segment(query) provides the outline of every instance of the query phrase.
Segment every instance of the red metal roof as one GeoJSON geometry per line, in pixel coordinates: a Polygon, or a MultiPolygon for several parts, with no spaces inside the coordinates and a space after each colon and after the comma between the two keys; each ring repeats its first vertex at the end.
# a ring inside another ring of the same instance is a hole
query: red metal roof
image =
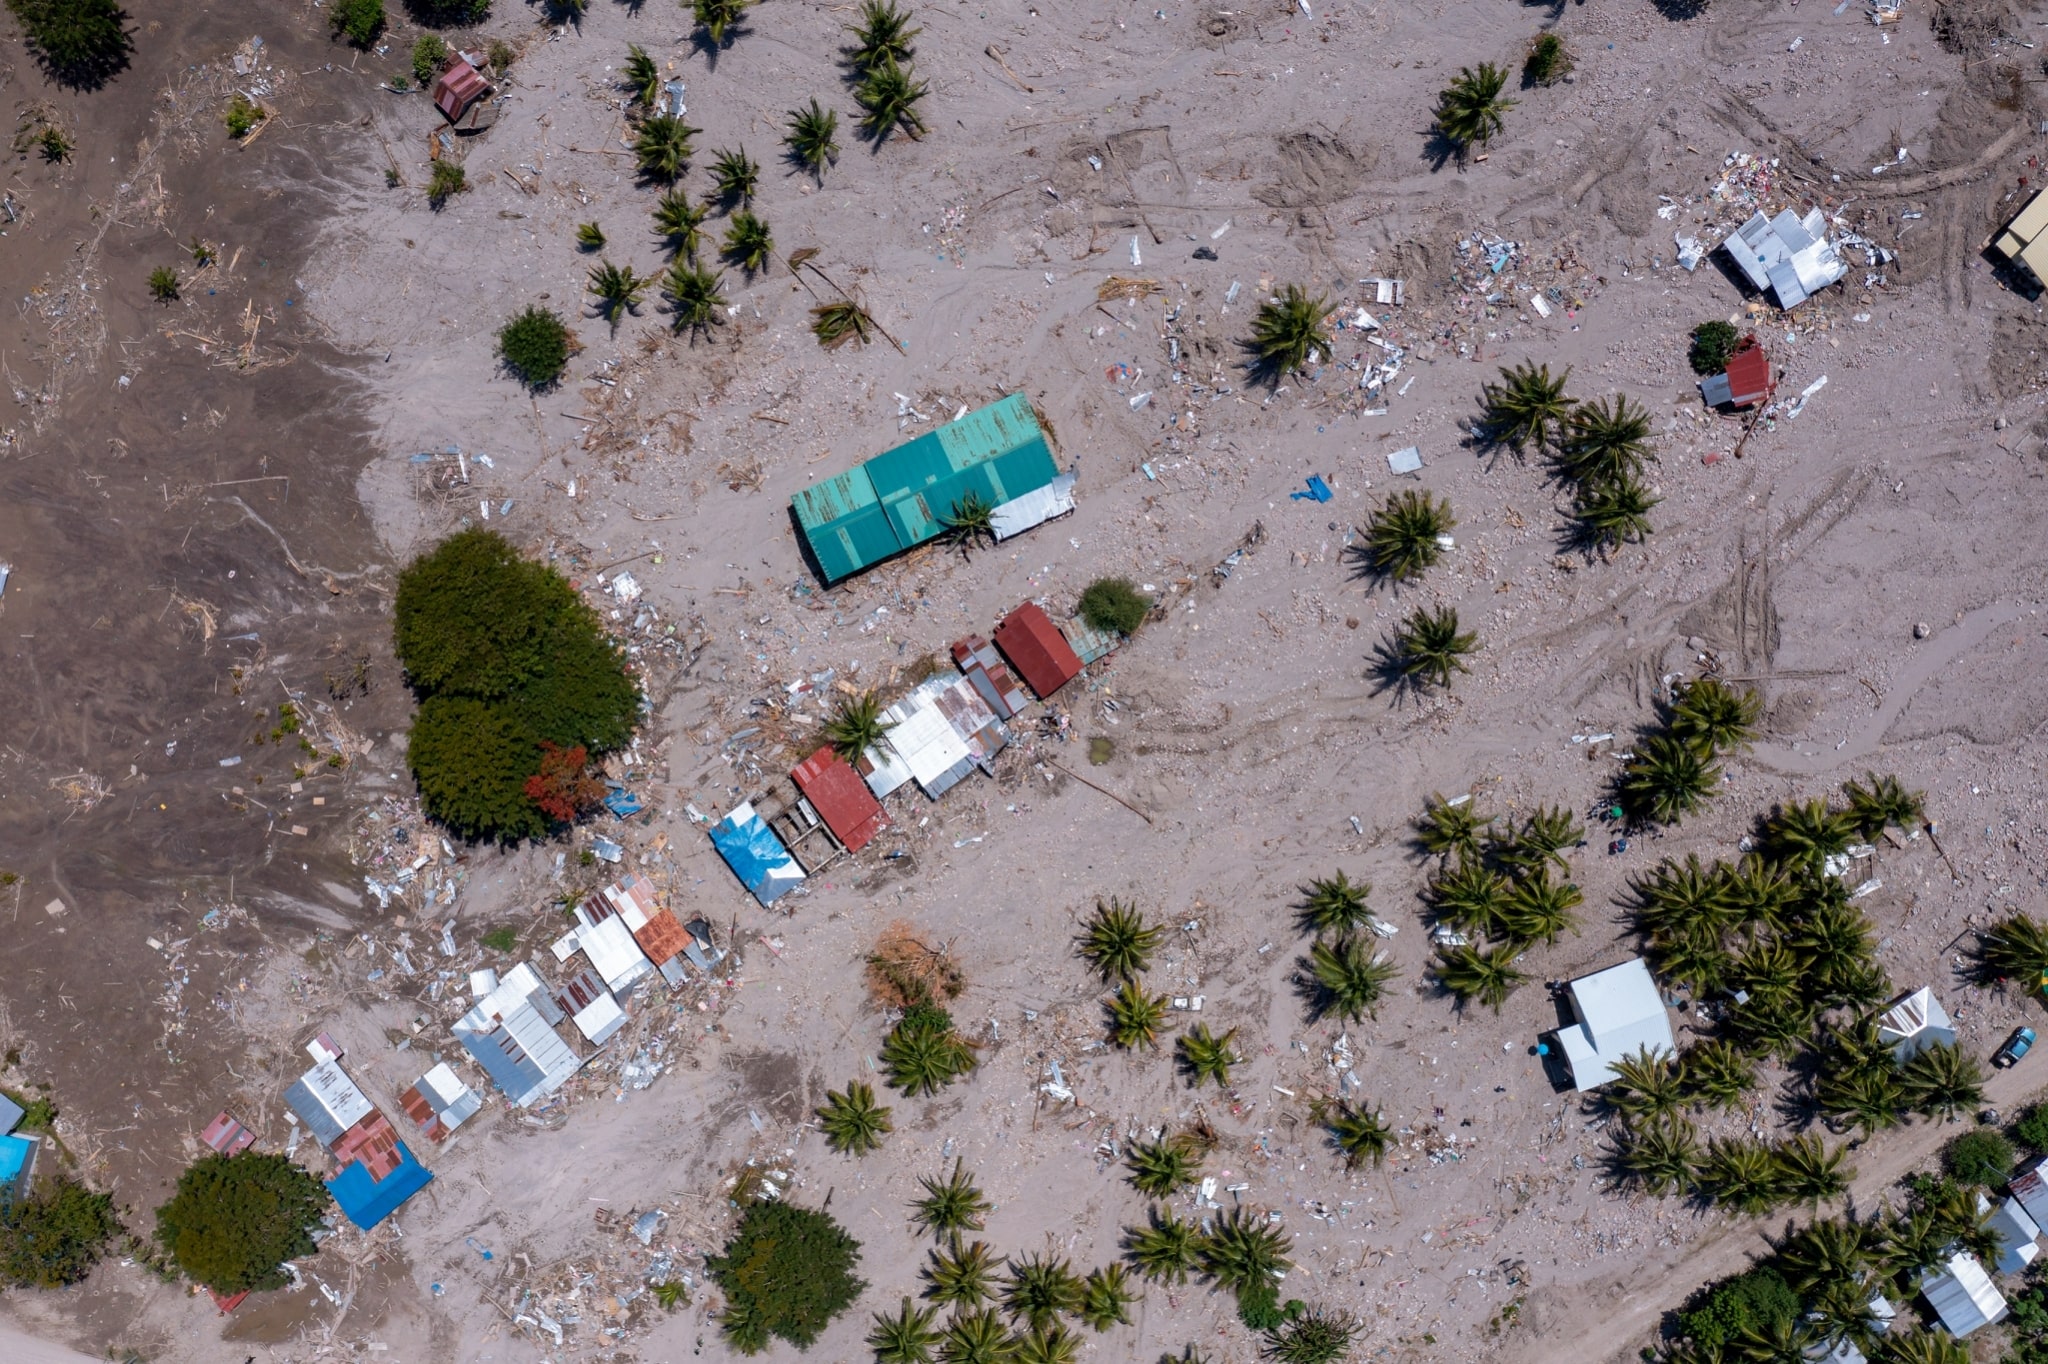
{"type": "Polygon", "coordinates": [[[649,914],[646,923],[633,933],[635,940],[649,960],[659,965],[681,953],[689,944],[689,935],[670,910],[660,908],[649,914]]]}
{"type": "Polygon", "coordinates": [[[1746,406],[1767,398],[1774,389],[1768,355],[1753,334],[1748,336],[1731,356],[1725,368],[1731,394],[1730,404],[1737,407],[1746,406]]]}
{"type": "Polygon", "coordinates": [[[1011,612],[994,631],[993,642],[1015,670],[1041,699],[1048,697],[1080,673],[1083,665],[1057,627],[1036,603],[1027,602],[1011,612]]]}
{"type": "Polygon", "coordinates": [[[448,66],[436,79],[432,87],[432,96],[435,104],[450,122],[459,121],[468,106],[490,89],[481,72],[460,54],[455,54],[448,66]]]}
{"type": "Polygon", "coordinates": [[[374,1182],[381,1180],[403,1163],[398,1148],[398,1135],[381,1113],[374,1112],[360,1120],[335,1142],[332,1152],[342,1167],[359,1160],[374,1182]]]}
{"type": "Polygon", "coordinates": [[[818,749],[792,771],[792,780],[816,809],[832,834],[850,852],[858,852],[889,822],[886,814],[857,772],[829,746],[818,749]]]}
{"type": "Polygon", "coordinates": [[[200,1138],[203,1144],[224,1155],[233,1156],[248,1148],[255,1141],[255,1135],[224,1109],[203,1131],[200,1138]]]}
{"type": "Polygon", "coordinates": [[[243,1290],[230,1296],[223,1296],[217,1291],[209,1289],[209,1295],[223,1316],[233,1312],[254,1290],[243,1290]]]}

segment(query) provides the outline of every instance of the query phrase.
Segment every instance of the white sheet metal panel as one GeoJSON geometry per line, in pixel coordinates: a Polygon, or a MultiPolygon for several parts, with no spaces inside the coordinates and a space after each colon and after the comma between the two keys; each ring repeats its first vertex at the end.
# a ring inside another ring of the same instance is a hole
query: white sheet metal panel
{"type": "Polygon", "coordinates": [[[1059,475],[1051,483],[997,506],[991,514],[991,527],[996,540],[1000,542],[1074,510],[1075,502],[1073,493],[1078,475],[1070,471],[1059,475]]]}
{"type": "Polygon", "coordinates": [[[1966,1252],[1958,1252],[1948,1260],[1944,1268],[1925,1276],[1920,1283],[1921,1291],[1951,1334],[1960,1338],[2003,1318],[2008,1311],[2006,1301],[1975,1257],[1966,1252]]]}
{"type": "Polygon", "coordinates": [[[582,950],[610,989],[616,993],[626,989],[653,969],[622,917],[613,914],[594,922],[588,921],[585,910],[579,906],[578,915],[581,925],[575,937],[582,950]]]}
{"type": "Polygon", "coordinates": [[[941,780],[957,765],[970,757],[968,747],[936,705],[926,703],[910,708],[901,722],[887,732],[884,742],[895,751],[911,774],[922,787],[941,780]]]}
{"type": "Polygon", "coordinates": [[[593,1046],[600,1046],[624,1026],[627,1016],[614,997],[606,993],[573,1016],[574,1025],[593,1046]]]}
{"type": "Polygon", "coordinates": [[[1676,1052],[1667,1009],[1646,965],[1639,957],[1627,961],[1571,982],[1570,989],[1578,1026],[1559,1030],[1559,1038],[1571,1060],[1575,1085],[1581,1090],[1592,1089],[1612,1078],[1612,1063],[1646,1050],[1659,1056],[1676,1052]],[[1582,1048],[1570,1035],[1582,1033],[1582,1048]]]}

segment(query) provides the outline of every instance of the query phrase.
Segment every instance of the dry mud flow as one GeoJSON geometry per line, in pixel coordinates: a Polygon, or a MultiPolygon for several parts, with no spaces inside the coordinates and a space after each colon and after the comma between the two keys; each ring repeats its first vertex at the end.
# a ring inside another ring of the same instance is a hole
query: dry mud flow
{"type": "MultiPolygon", "coordinates": [[[[15,315],[0,323],[0,1084],[50,1087],[78,1167],[115,1191],[145,1233],[200,1129],[223,1106],[281,1149],[307,1038],[328,1030],[389,1111],[435,1054],[459,1060],[460,976],[509,925],[546,967],[557,896],[593,883],[592,832],[738,948],[717,987],[660,999],[544,1112],[496,1098],[456,1141],[421,1153],[437,1180],[382,1229],[342,1234],[306,1265],[308,1287],[214,1307],[111,1261],[81,1290],[0,1300],[19,1327],[90,1353],[166,1360],[648,1360],[724,1355],[699,1257],[723,1241],[731,1179],[752,1159],[826,1200],[865,1248],[860,1306],[840,1318],[811,1356],[865,1359],[867,1313],[917,1291],[916,1182],[958,1154],[998,1209],[985,1237],[1000,1251],[1053,1250],[1085,1269],[1116,1255],[1146,1206],[1105,1152],[1167,1126],[1206,1122],[1219,1142],[1208,1168],[1295,1238],[1288,1293],[1362,1319],[1355,1358],[1619,1360],[1653,1340],[1661,1314],[1762,1246],[1756,1222],[1680,1203],[1624,1197],[1602,1179],[1603,1116],[1552,1085],[1530,1049],[1557,1008],[1541,988],[1633,951],[1617,900],[1662,855],[1725,857],[1775,801],[1818,795],[1874,767],[1926,791],[1942,854],[1924,840],[1878,854],[1884,889],[1865,902],[1899,986],[1932,984],[1987,1054],[2028,1003],[1967,986],[1955,944],[2012,907],[2034,907],[2047,838],[2037,737],[2048,717],[2048,329],[1984,244],[2037,183],[2047,138],[2032,8],[1950,12],[1976,25],[1950,51],[1912,0],[1901,21],[1874,26],[1862,7],[1719,0],[1696,13],[1643,4],[919,5],[928,135],[871,148],[855,137],[837,56],[852,7],[770,0],[719,50],[693,45],[686,13],[599,1],[572,27],[505,0],[476,34],[519,47],[501,119],[455,151],[472,189],[430,210],[423,189],[436,116],[419,95],[380,89],[418,31],[394,6],[389,52],[359,55],[326,39],[326,10],[136,3],[136,63],[104,91],[54,89],[9,46],[8,96],[22,117],[41,102],[79,143],[74,161],[19,157],[9,183],[14,220],[1,244],[15,315]],[[443,850],[406,804],[407,697],[388,653],[394,567],[468,518],[553,557],[615,617],[645,669],[653,712],[632,781],[649,815],[580,832],[561,847],[443,850]],[[1056,615],[1090,579],[1116,572],[1170,591],[1170,609],[1063,701],[1072,739],[1031,736],[938,802],[893,800],[891,830],[763,912],[729,876],[687,809],[722,812],[806,753],[833,683],[899,685],[951,641],[1041,597],[1056,615]],[[1431,792],[1469,791],[1496,815],[1556,802],[1583,813],[1606,789],[1615,747],[1582,738],[1648,723],[1654,694],[1708,656],[1762,693],[1767,729],[1707,814],[1610,857],[1602,833],[1574,858],[1584,929],[1527,960],[1532,979],[1499,1013],[1463,1011],[1428,976],[1408,823],[1431,792]],[[654,271],[615,73],[629,41],[687,83],[701,197],[715,150],[740,144],[765,165],[756,207],[784,253],[812,246],[898,343],[822,351],[808,333],[814,297],[781,268],[726,275],[730,315],[698,339],[672,334],[653,298],[613,328],[584,309],[578,223],[598,221],[608,257],[654,271]],[[786,507],[812,481],[1010,390],[1027,392],[1079,473],[1079,511],[967,558],[927,549],[825,591],[799,554],[786,507]],[[1648,543],[1599,560],[1570,549],[1564,497],[1539,467],[1478,448],[1467,429],[1496,366],[1568,366],[1581,397],[1620,391],[1656,416],[1661,501],[1648,543]],[[868,1073],[883,1033],[859,963],[885,926],[951,943],[969,978],[954,1013],[983,1044],[975,1076],[929,1100],[892,1099],[897,1130],[878,1155],[826,1152],[810,1112],[829,1088],[868,1073]],[[1190,1091],[1165,1054],[1103,1050],[1099,994],[1070,939],[1100,897],[1118,895],[1173,926],[1153,987],[1203,997],[1249,1058],[1230,1091],[1190,1091]],[[1712,258],[1689,275],[1673,235],[1741,222],[1756,176],[1728,178],[1730,156],[1771,161],[1771,203],[1819,203],[1895,254],[1787,315],[1763,309],[1712,258]],[[1311,1022],[1295,981],[1297,887],[1340,868],[1369,882],[1402,975],[1374,1021],[1311,1022]],[[1384,353],[1353,327],[1314,380],[1254,385],[1241,348],[1256,302],[1288,282],[1385,320],[1377,335],[1407,352],[1391,396],[1359,376],[1384,353]],[[1740,424],[1701,412],[1684,338],[1703,319],[1740,317],[1769,343],[1788,396],[1825,377],[1796,419],[1779,416],[1732,457],[1740,424]],[[1574,79],[1518,100],[1484,158],[1461,163],[1428,132],[1434,93],[1462,66],[1520,56],[1545,28],[1565,38],[1574,79]],[[1416,445],[1423,487],[1450,498],[1457,549],[1416,587],[1374,587],[1343,552],[1416,445]],[[1449,697],[1404,700],[1378,688],[1369,660],[1390,627],[1416,605],[1453,605],[1484,641],[1449,697]],[[493,334],[536,300],[575,315],[582,348],[558,390],[532,397],[496,370],[493,334]],[[1346,1065],[1404,1137],[1383,1168],[1347,1171],[1308,1116],[1346,1065]],[[819,186],[776,161],[785,110],[814,96],[841,110],[842,155],[819,186]],[[220,112],[252,87],[275,113],[247,147],[227,142],[220,112]],[[388,909],[360,889],[422,851],[434,860],[388,909]],[[643,1289],[656,1265],[697,1284],[691,1305],[659,1310],[643,1289]],[[309,740],[270,741],[280,701],[302,698],[309,740]],[[143,280],[177,263],[189,279],[178,302],[148,303],[143,280]],[[602,595],[596,572],[630,564],[637,604],[602,595]],[[1399,277],[1403,306],[1381,308],[1362,280],[1399,277]],[[1056,1060],[1077,1098],[1053,1106],[1040,1089],[1056,1060]],[[195,275],[182,245],[197,234],[223,259],[195,275]],[[1153,281],[1141,297],[1101,296],[1111,276],[1153,281]],[[647,1209],[666,1214],[648,1245],[628,1228],[647,1209]],[[1286,495],[1320,474],[1326,505],[1286,495]]],[[[1197,1286],[1152,1287],[1090,1357],[1149,1361],[1196,1342],[1213,1361],[1255,1357],[1229,1301],[1197,1286]]],[[[1947,1132],[1929,1123],[1884,1134],[1857,1153],[1854,1207],[1929,1160],[1947,1132]]],[[[1773,1073],[1753,1110],[1702,1125],[1787,1131],[1773,1073]]],[[[1989,1087],[2009,1109],[2032,1093],[2025,1067],[1989,1087]]]]}

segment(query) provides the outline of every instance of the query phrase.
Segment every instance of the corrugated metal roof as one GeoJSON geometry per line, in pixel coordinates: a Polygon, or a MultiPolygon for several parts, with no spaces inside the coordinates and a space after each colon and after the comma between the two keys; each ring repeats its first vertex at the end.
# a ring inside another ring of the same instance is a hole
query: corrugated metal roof
{"type": "Polygon", "coordinates": [[[458,122],[470,104],[489,91],[490,87],[479,70],[460,54],[456,54],[446,69],[435,80],[432,87],[432,97],[435,104],[450,122],[458,122]]]}
{"type": "Polygon", "coordinates": [[[334,1060],[326,1060],[307,1071],[285,1092],[285,1102],[324,1147],[331,1147],[354,1125],[375,1110],[367,1098],[334,1060]]]}
{"type": "Polygon", "coordinates": [[[1558,1030],[1558,1037],[1570,1065],[1575,1087],[1582,1091],[1597,1088],[1613,1078],[1613,1063],[1646,1051],[1656,1055],[1676,1054],[1675,1040],[1663,999],[1645,963],[1639,958],[1634,958],[1571,982],[1569,989],[1578,1024],[1558,1030]]]}
{"type": "Polygon", "coordinates": [[[828,745],[815,751],[792,771],[792,781],[816,809],[833,836],[850,852],[860,852],[888,821],[885,812],[851,766],[828,745]]]}
{"type": "Polygon", "coordinates": [[[799,492],[792,500],[799,522],[808,532],[878,504],[879,500],[866,466],[861,465],[799,492]]]}
{"type": "Polygon", "coordinates": [[[231,1156],[239,1153],[254,1142],[256,1135],[224,1109],[201,1133],[200,1139],[204,1145],[221,1154],[231,1156]]]}
{"type": "Polygon", "coordinates": [[[964,764],[971,766],[971,755],[965,742],[937,706],[921,697],[887,733],[883,742],[897,754],[918,784],[934,797],[959,779],[952,771],[964,764]]]}
{"type": "Polygon", "coordinates": [[[999,504],[992,513],[991,524],[995,539],[1000,542],[1075,510],[1073,491],[1078,478],[1072,471],[1059,475],[1049,483],[999,504]]]}
{"type": "Polygon", "coordinates": [[[1097,630],[1082,617],[1076,615],[1061,626],[1063,634],[1083,665],[1090,664],[1112,652],[1121,645],[1125,637],[1119,632],[1097,630]]]}
{"type": "Polygon", "coordinates": [[[1043,610],[1034,603],[1027,602],[1010,613],[993,633],[994,643],[1015,670],[1041,699],[1048,697],[1081,671],[1081,662],[1065,639],[1043,610]]]}
{"type": "Polygon", "coordinates": [[[25,1115],[25,1110],[5,1095],[0,1093],[0,1134],[12,1132],[25,1115]]]}
{"type": "Polygon", "coordinates": [[[635,939],[648,959],[658,965],[667,962],[686,949],[690,940],[687,932],[671,911],[661,907],[650,915],[643,926],[633,931],[635,939]]]}
{"type": "Polygon", "coordinates": [[[1018,683],[994,647],[981,636],[971,635],[952,644],[952,654],[957,666],[999,719],[1007,720],[1019,714],[1032,700],[1018,683]]]}
{"type": "Polygon", "coordinates": [[[661,909],[660,899],[651,882],[635,874],[628,874],[602,889],[601,893],[605,901],[625,922],[628,928],[636,933],[661,909]]]}
{"type": "Polygon", "coordinates": [[[1961,1338],[1990,1323],[2002,1319],[2007,1313],[2007,1303],[1976,1258],[1967,1252],[1959,1252],[1949,1258],[1944,1268],[1921,1279],[1921,1291],[1951,1334],[1961,1338]]]}
{"type": "Polygon", "coordinates": [[[454,1034],[515,1105],[524,1107],[557,1090],[582,1064],[550,1025],[562,1019],[540,978],[529,963],[521,963],[453,1025],[454,1034]]]}

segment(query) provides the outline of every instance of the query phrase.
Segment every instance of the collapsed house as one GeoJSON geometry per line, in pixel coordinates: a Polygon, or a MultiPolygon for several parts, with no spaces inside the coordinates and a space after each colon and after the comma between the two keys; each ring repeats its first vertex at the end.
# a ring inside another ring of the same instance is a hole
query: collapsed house
{"type": "Polygon", "coordinates": [[[1774,293],[1781,309],[1789,310],[1846,275],[1849,264],[1827,238],[1827,217],[1821,209],[1813,208],[1803,218],[1788,208],[1769,218],[1757,212],[1722,243],[1722,248],[1758,291],[1774,293]]]}

